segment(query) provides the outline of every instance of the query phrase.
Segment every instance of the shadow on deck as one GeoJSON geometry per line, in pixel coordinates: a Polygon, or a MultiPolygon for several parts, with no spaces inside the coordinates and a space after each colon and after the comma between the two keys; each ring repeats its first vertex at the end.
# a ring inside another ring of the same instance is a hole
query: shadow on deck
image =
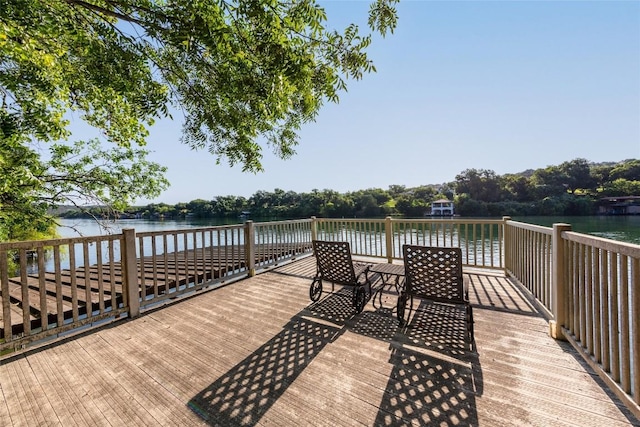
{"type": "Polygon", "coordinates": [[[471,300],[474,305],[476,349],[472,352],[464,341],[465,322],[457,308],[416,301],[413,316],[405,328],[399,327],[394,311],[396,295],[388,289],[382,293],[381,305],[369,302],[362,313],[354,316],[349,289],[324,294],[318,302],[310,303],[307,291],[315,270],[313,258],[306,258],[226,287],[192,297],[129,321],[121,322],[57,344],[3,361],[0,370],[0,425],[39,425],[43,424],[82,425],[290,425],[371,426],[414,425],[498,425],[609,426],[640,425],[615,398],[608,394],[594,373],[579,358],[570,345],[549,339],[545,320],[519,289],[500,275],[475,271],[466,273],[472,284],[471,300]]]}

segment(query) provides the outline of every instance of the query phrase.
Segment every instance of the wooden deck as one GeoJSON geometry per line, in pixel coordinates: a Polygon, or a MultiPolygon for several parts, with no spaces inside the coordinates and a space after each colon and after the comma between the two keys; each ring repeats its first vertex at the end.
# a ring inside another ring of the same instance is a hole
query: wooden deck
{"type": "Polygon", "coordinates": [[[396,298],[390,291],[382,294],[382,308],[369,302],[362,313],[353,316],[348,290],[325,294],[317,303],[311,304],[307,292],[315,269],[313,258],[306,258],[225,287],[197,295],[130,320],[121,322],[0,362],[0,426],[62,425],[66,426],[246,425],[275,426],[325,425],[330,426],[450,425],[517,426],[613,426],[640,425],[602,386],[600,382],[569,345],[548,338],[546,322],[520,291],[501,275],[475,271],[466,272],[472,284],[477,352],[470,351],[462,340],[464,322],[452,308],[421,304],[406,329],[400,329],[392,311],[396,298]]]}

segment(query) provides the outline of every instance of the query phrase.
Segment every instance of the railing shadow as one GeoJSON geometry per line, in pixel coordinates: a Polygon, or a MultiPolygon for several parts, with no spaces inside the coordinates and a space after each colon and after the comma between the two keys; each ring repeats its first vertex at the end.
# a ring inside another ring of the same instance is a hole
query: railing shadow
{"type": "Polygon", "coordinates": [[[498,281],[491,277],[477,274],[469,274],[468,277],[472,280],[473,284],[470,288],[472,295],[471,299],[477,301],[473,305],[482,309],[517,314],[521,316],[537,317],[541,317],[542,314],[533,301],[535,298],[519,290],[517,286],[511,285],[507,287],[503,281],[498,281]]]}

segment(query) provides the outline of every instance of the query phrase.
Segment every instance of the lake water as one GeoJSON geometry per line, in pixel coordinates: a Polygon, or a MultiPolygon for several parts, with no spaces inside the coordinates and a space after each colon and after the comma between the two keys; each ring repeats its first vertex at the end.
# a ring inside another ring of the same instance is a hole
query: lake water
{"type": "Polygon", "coordinates": [[[551,226],[555,223],[566,223],[572,225],[572,231],[593,235],[604,238],[637,244],[640,244],[640,216],[628,215],[630,216],[543,216],[521,217],[513,217],[514,220],[534,224],[545,226],[551,226]]]}
{"type": "MultiPolygon", "coordinates": [[[[594,235],[599,237],[631,243],[640,244],[640,216],[577,216],[573,217],[561,216],[533,216],[531,217],[513,217],[513,220],[545,226],[551,226],[555,223],[567,223],[571,225],[573,231],[594,235]]],[[[181,220],[174,220],[154,221],[133,219],[110,222],[108,230],[102,229],[94,220],[86,219],[61,219],[62,226],[58,229],[61,237],[74,237],[79,235],[78,231],[87,236],[119,232],[124,228],[133,228],[137,231],[148,231],[173,230],[243,223],[239,218],[235,219],[181,220]]]]}
{"type": "Polygon", "coordinates": [[[89,236],[119,233],[123,229],[132,228],[139,232],[170,230],[177,230],[193,228],[235,224],[240,224],[243,222],[239,219],[220,219],[198,220],[155,220],[131,219],[112,221],[106,221],[101,223],[105,227],[101,227],[95,220],[89,219],[60,219],[61,227],[57,228],[61,237],[76,237],[80,235],[89,236]]]}

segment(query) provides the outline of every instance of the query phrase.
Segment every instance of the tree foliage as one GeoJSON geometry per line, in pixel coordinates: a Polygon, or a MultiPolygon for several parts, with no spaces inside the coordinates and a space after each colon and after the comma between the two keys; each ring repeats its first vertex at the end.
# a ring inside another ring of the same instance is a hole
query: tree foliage
{"type": "MultiPolygon", "coordinates": [[[[183,142],[192,148],[208,150],[218,160],[241,165],[244,171],[261,171],[262,141],[282,158],[292,156],[301,124],[313,120],[324,102],[336,102],[348,79],[358,79],[375,68],[365,52],[373,38],[353,24],[341,31],[328,28],[326,12],[313,0],[283,1],[273,0],[0,0],[0,165],[7,174],[0,183],[4,239],[19,217],[34,207],[31,217],[47,224],[43,212],[53,203],[79,199],[113,204],[114,209],[139,196],[154,197],[166,186],[162,167],[146,160],[148,151],[143,150],[150,125],[177,110],[183,126],[183,142]],[[100,134],[100,141],[70,142],[70,117],[78,117],[100,134]],[[43,143],[56,144],[42,149],[43,143]]],[[[384,35],[395,28],[397,18],[393,0],[374,0],[369,8],[369,30],[384,35]]]]}
{"type": "MultiPolygon", "coordinates": [[[[313,190],[309,193],[297,193],[276,188],[273,192],[259,191],[248,199],[232,196],[216,197],[213,201],[197,200],[186,204],[177,204],[174,209],[163,205],[162,215],[175,218],[183,217],[187,214],[198,217],[225,217],[237,219],[242,211],[250,211],[254,218],[272,218],[293,219],[313,216],[326,217],[382,217],[388,215],[402,215],[406,217],[421,217],[430,212],[431,202],[443,198],[455,201],[455,213],[465,216],[489,216],[493,217],[535,215],[590,215],[595,213],[601,197],[640,196],[640,179],[632,180],[637,160],[628,160],[615,163],[596,164],[588,163],[590,176],[586,176],[582,167],[567,167],[584,164],[581,159],[518,174],[498,175],[492,171],[469,169],[457,174],[457,180],[449,183],[433,185],[423,185],[411,188],[401,185],[390,185],[387,191],[376,187],[342,194],[332,190],[313,190]],[[603,176],[618,177],[620,173],[630,179],[620,178],[601,180],[603,176]],[[557,174],[565,173],[565,179],[551,180],[557,174]],[[212,206],[214,214],[203,216],[212,206]],[[593,182],[600,182],[598,189],[593,187],[593,182]],[[542,185],[541,176],[547,179],[542,185]],[[584,185],[577,184],[581,178],[584,185]],[[454,196],[452,188],[458,189],[454,196]]],[[[157,218],[161,212],[159,204],[133,211],[147,218],[157,218]]]]}
{"type": "Polygon", "coordinates": [[[472,199],[481,200],[492,202],[500,200],[500,192],[501,184],[500,179],[494,171],[481,169],[467,169],[456,176],[456,193],[467,193],[472,199]]]}
{"type": "MultiPolygon", "coordinates": [[[[184,117],[184,142],[195,148],[206,148],[219,159],[226,158],[232,164],[241,163],[246,170],[261,170],[260,149],[256,138],[263,137],[281,157],[290,157],[297,142],[296,132],[302,123],[313,119],[324,101],[338,101],[338,92],[346,88],[345,78],[359,79],[374,68],[365,51],[372,39],[371,34],[361,35],[356,25],[350,25],[342,32],[325,28],[327,17],[324,10],[312,0],[288,1],[261,0],[212,1],[174,0],[3,0],[0,45],[2,64],[0,83],[4,97],[3,109],[18,125],[18,132],[46,140],[55,140],[68,135],[65,113],[70,109],[80,111],[84,120],[104,132],[108,139],[119,144],[144,143],[148,127],[156,118],[168,116],[170,102],[176,104],[184,117]]],[[[371,29],[383,34],[394,29],[396,22],[394,0],[376,0],[371,6],[369,22],[371,29]]]]}

